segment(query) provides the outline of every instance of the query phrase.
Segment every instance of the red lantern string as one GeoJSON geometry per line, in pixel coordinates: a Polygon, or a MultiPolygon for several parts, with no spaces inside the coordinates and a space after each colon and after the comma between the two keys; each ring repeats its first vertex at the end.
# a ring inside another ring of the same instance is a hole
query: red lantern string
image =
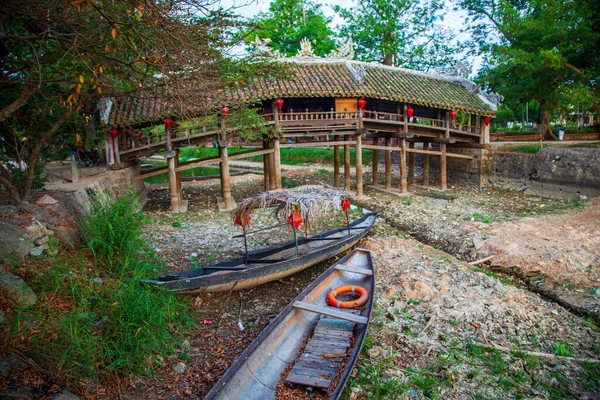
{"type": "Polygon", "coordinates": [[[229,108],[227,106],[223,106],[223,108],[221,110],[222,114],[226,116],[229,114],[229,108]]]}
{"type": "Polygon", "coordinates": [[[485,116],[483,120],[485,125],[488,126],[490,124],[491,120],[492,119],[488,116],[485,116]]]}
{"type": "Polygon", "coordinates": [[[454,121],[455,120],[457,116],[457,112],[453,110],[451,111],[450,112],[450,116],[452,121],[454,121]]]}
{"type": "Polygon", "coordinates": [[[350,201],[347,199],[343,199],[345,200],[342,200],[341,204],[343,211],[346,211],[350,206],[350,201]]]}
{"type": "Polygon", "coordinates": [[[171,129],[172,124],[172,120],[170,119],[166,119],[164,120],[165,128],[168,129],[166,130],[171,129]]]}
{"type": "Polygon", "coordinates": [[[360,98],[358,101],[358,106],[361,110],[365,110],[364,109],[366,105],[366,100],[364,98],[360,98]]]}
{"type": "Polygon", "coordinates": [[[412,107],[409,106],[406,111],[407,111],[407,114],[409,118],[413,116],[415,111],[412,107]]]}

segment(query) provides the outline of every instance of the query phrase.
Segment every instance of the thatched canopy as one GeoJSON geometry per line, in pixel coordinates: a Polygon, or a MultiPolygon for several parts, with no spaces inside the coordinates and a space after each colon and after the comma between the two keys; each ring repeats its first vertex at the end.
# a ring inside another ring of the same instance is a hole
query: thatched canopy
{"type": "Polygon", "coordinates": [[[283,189],[270,191],[262,193],[244,200],[231,213],[234,220],[245,221],[255,208],[275,208],[274,215],[278,218],[286,218],[291,214],[294,209],[299,212],[306,227],[309,227],[314,219],[342,210],[341,201],[351,198],[351,194],[344,190],[326,186],[316,185],[306,185],[288,189],[283,189]]]}

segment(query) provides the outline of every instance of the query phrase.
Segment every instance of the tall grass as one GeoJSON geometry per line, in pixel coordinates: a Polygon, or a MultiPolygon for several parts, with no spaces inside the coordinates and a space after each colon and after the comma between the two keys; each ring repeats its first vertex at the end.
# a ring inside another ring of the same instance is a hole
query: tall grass
{"type": "Polygon", "coordinates": [[[28,349],[37,361],[51,368],[57,368],[64,374],[75,377],[94,377],[105,372],[138,373],[150,373],[163,357],[173,353],[177,333],[188,328],[193,320],[184,300],[170,293],[140,284],[139,280],[155,276],[162,267],[140,235],[147,219],[138,211],[134,193],[129,193],[112,205],[99,205],[93,208],[89,217],[82,227],[86,246],[74,254],[64,254],[52,262],[53,266],[39,275],[32,284],[40,299],[34,308],[22,313],[13,325],[13,338],[23,337],[29,327],[37,332],[30,341],[28,349]]]}

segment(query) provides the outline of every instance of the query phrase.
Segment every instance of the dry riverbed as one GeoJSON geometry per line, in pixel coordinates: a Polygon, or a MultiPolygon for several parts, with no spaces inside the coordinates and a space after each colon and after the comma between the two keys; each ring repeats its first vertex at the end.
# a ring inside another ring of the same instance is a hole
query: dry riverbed
{"type": "MultiPolygon", "coordinates": [[[[454,202],[415,195],[401,199],[368,190],[369,199],[360,203],[366,207],[382,212],[383,216],[360,246],[371,249],[374,257],[378,284],[376,307],[365,348],[344,395],[348,399],[399,398],[487,399],[492,398],[600,398],[600,332],[594,320],[578,315],[520,286],[520,281],[501,278],[457,259],[454,254],[466,260],[484,257],[498,238],[510,239],[510,229],[523,230],[522,223],[534,228],[542,213],[565,212],[562,216],[545,215],[540,218],[551,225],[555,218],[568,218],[595,208],[597,203],[580,204],[541,199],[508,192],[453,188],[454,202]],[[438,248],[422,244],[415,237],[438,248]]],[[[334,260],[295,275],[247,291],[191,297],[190,302],[198,312],[198,327],[180,342],[178,355],[163,361],[164,367],[155,378],[135,381],[126,398],[196,398],[204,395],[235,358],[284,306],[334,260]]],[[[205,182],[183,189],[191,205],[186,214],[167,214],[168,198],[166,189],[152,190],[147,208],[153,222],[147,238],[175,271],[236,256],[243,249],[241,240],[230,238],[239,232],[228,216],[217,211],[214,196],[218,191],[218,182],[205,182]]],[[[576,258],[591,263],[590,282],[597,278],[597,254],[590,236],[595,230],[579,230],[563,220],[561,224],[571,226],[566,235],[579,232],[585,245],[564,238],[561,253],[571,254],[568,245],[589,255],[576,258]]],[[[233,193],[238,201],[261,190],[262,176],[233,177],[233,193]]],[[[324,172],[309,176],[300,172],[286,176],[286,184],[295,185],[318,181],[331,183],[331,174],[324,172]]],[[[286,227],[269,235],[258,235],[250,242],[251,248],[266,245],[290,237],[286,227]]],[[[528,239],[533,233],[516,238],[518,242],[535,253],[538,245],[528,239]]],[[[260,213],[254,221],[261,228],[272,222],[266,213],[260,213]]],[[[541,242],[549,225],[542,224],[537,232],[541,242]]],[[[597,221],[587,221],[597,227],[597,221]]]]}

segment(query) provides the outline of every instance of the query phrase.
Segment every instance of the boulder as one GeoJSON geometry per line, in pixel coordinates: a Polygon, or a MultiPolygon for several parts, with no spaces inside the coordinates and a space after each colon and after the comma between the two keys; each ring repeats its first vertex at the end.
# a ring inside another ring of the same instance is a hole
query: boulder
{"type": "Polygon", "coordinates": [[[0,256],[3,254],[12,254],[22,259],[29,253],[34,246],[29,241],[25,239],[27,232],[23,229],[15,225],[9,224],[4,222],[0,222],[0,231],[3,235],[0,235],[0,256]]]}
{"type": "Polygon", "coordinates": [[[8,205],[4,206],[0,206],[0,218],[9,218],[18,215],[18,210],[16,206],[8,205]]]}
{"type": "Polygon", "coordinates": [[[10,301],[17,306],[22,307],[32,306],[36,303],[37,297],[30,287],[19,277],[3,269],[0,269],[0,292],[10,301]]]}
{"type": "Polygon", "coordinates": [[[62,390],[51,397],[51,400],[79,400],[79,397],[70,392],[66,390],[62,390]]]}
{"type": "Polygon", "coordinates": [[[35,202],[36,205],[41,206],[52,205],[57,203],[57,200],[47,195],[45,195],[43,196],[35,202]]]}

